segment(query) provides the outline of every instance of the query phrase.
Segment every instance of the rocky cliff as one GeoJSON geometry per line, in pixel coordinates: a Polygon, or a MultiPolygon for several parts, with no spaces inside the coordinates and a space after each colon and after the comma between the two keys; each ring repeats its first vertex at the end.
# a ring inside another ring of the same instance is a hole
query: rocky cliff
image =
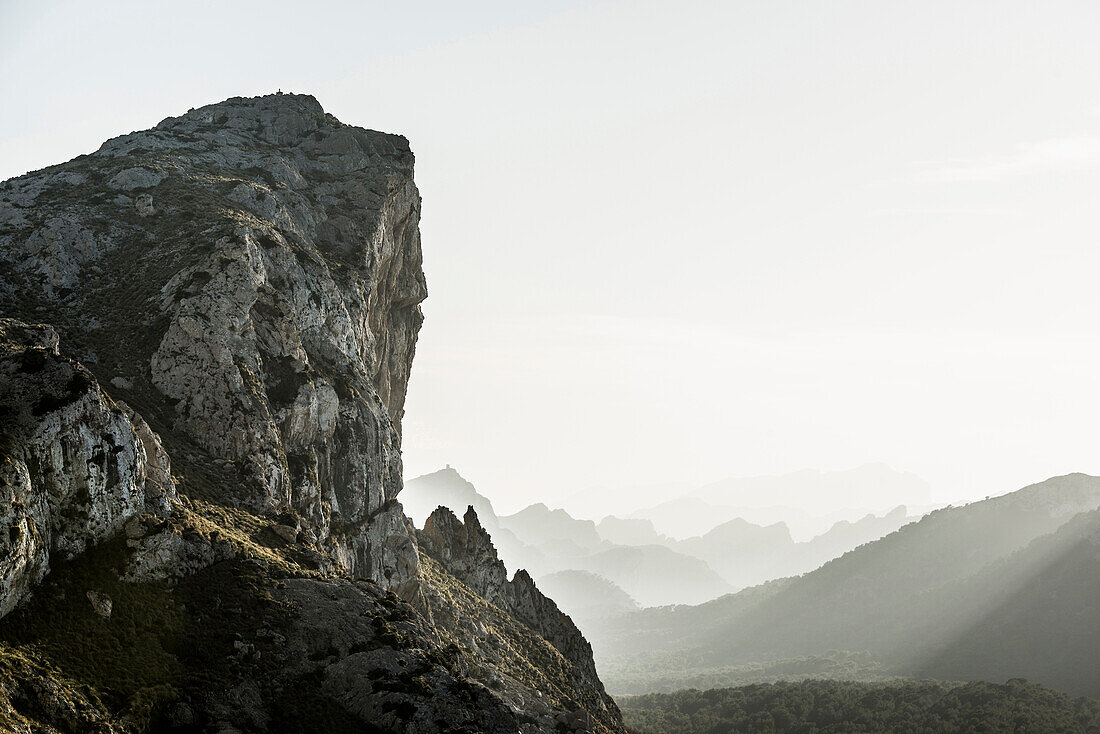
{"type": "Polygon", "coordinates": [[[95,154],[8,182],[0,191],[0,267],[7,275],[0,284],[0,297],[5,313],[55,325],[73,352],[164,435],[187,445],[179,458],[207,468],[195,489],[255,511],[291,510],[298,524],[353,573],[396,583],[415,577],[416,555],[395,500],[401,484],[398,428],[421,315],[418,305],[426,295],[418,230],[420,199],[412,179],[413,157],[405,138],[342,125],[308,96],[281,95],[228,101],[165,120],[155,128],[107,141],[95,154]]]}
{"type": "MultiPolygon", "coordinates": [[[[556,688],[568,691],[574,715],[586,722],[592,718],[610,726],[620,717],[617,706],[605,692],[594,665],[591,646],[570,618],[552,600],[541,593],[526,570],[518,570],[510,582],[505,567],[498,557],[490,536],[483,528],[474,509],[470,506],[461,522],[448,508],[440,507],[430,515],[418,537],[422,553],[436,561],[446,571],[480,596],[535,633],[554,649],[547,652],[553,664],[540,666],[545,675],[561,678],[555,684],[556,688]]],[[[484,631],[479,626],[468,624],[448,625],[456,631],[467,633],[457,635],[467,642],[484,638],[484,631]]],[[[428,594],[428,602],[438,617],[446,618],[450,611],[435,594],[428,594]]]]}
{"type": "MultiPolygon", "coordinates": [[[[423,277],[412,154],[405,138],[343,125],[307,96],[282,94],[210,105],[106,143],[95,153],[0,184],[0,460],[0,518],[10,527],[0,540],[0,654],[0,724],[17,731],[46,727],[86,731],[540,731],[562,726],[621,729],[617,709],[607,705],[585,647],[562,649],[535,624],[541,606],[500,608],[428,558],[424,569],[414,533],[397,500],[401,487],[400,420],[426,289],[423,277]],[[447,626],[463,610],[489,615],[513,647],[489,654],[447,626]],[[532,667],[524,652],[536,658],[555,650],[558,673],[550,678],[513,674],[532,667]]],[[[471,559],[492,569],[495,555],[471,559]]]]}
{"type": "Polygon", "coordinates": [[[169,514],[176,493],[167,456],[157,438],[140,417],[105,394],[87,368],[58,354],[58,334],[47,325],[32,326],[0,317],[0,416],[5,424],[0,457],[0,527],[7,528],[0,556],[0,616],[10,612],[48,572],[50,554],[73,558],[95,544],[121,532],[125,522],[141,513],[169,514]]]}
{"type": "Polygon", "coordinates": [[[488,601],[503,609],[548,641],[565,657],[576,662],[576,666],[585,677],[584,684],[599,691],[603,689],[593,664],[591,647],[570,618],[558,609],[555,603],[539,591],[528,573],[520,568],[509,582],[505,567],[498,557],[490,536],[483,528],[474,509],[470,506],[461,522],[448,508],[440,507],[426,520],[424,529],[418,534],[422,551],[434,558],[450,573],[488,601]]]}

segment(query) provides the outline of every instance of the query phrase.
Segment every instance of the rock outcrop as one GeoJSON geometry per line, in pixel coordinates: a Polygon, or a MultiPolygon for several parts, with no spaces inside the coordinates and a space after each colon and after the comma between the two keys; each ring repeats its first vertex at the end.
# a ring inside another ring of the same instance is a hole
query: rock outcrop
{"type": "Polygon", "coordinates": [[[105,143],[96,153],[0,186],[0,302],[7,313],[54,324],[96,375],[115,379],[118,396],[137,406],[168,440],[187,443],[186,459],[231,470],[216,489],[243,507],[262,512],[288,509],[352,574],[398,585],[415,578],[417,555],[396,499],[402,483],[398,432],[425,292],[418,227],[420,199],[413,180],[413,157],[405,138],[342,125],[309,96],[273,95],[214,104],[105,143]]]}
{"type": "Polygon", "coordinates": [[[416,533],[397,500],[401,488],[400,421],[426,291],[419,239],[420,198],[413,180],[413,157],[405,138],[343,125],[305,95],[229,99],[109,141],[95,153],[0,184],[0,501],[0,592],[0,730],[273,732],[277,731],[524,732],[623,730],[618,710],[602,689],[584,639],[522,573],[510,582],[476,516],[443,527],[428,542],[456,551],[446,567],[418,549],[416,533]]]}
{"type": "Polygon", "coordinates": [[[507,609],[509,605],[509,585],[506,568],[498,557],[490,536],[483,528],[473,507],[469,506],[461,522],[450,509],[440,506],[426,520],[423,529],[417,534],[423,551],[436,558],[446,570],[469,587],[488,602],[507,609]]]}
{"type": "Polygon", "coordinates": [[[59,355],[58,337],[53,328],[0,318],[0,529],[0,616],[7,614],[48,571],[51,553],[71,559],[95,544],[117,534],[129,519],[145,511],[167,515],[176,496],[167,455],[140,417],[105,394],[92,374],[80,364],[59,355]]]}
{"type": "MultiPolygon", "coordinates": [[[[570,618],[558,609],[554,602],[539,591],[529,574],[524,570],[518,570],[510,582],[507,577],[507,570],[498,557],[490,536],[482,526],[473,507],[469,506],[461,522],[449,508],[440,506],[427,518],[424,528],[418,534],[421,551],[439,563],[441,567],[486,601],[502,610],[552,645],[569,666],[567,687],[591,698],[582,710],[597,713],[597,718],[611,720],[619,714],[612,699],[606,695],[595,668],[591,646],[570,618]]],[[[451,610],[441,607],[438,595],[429,595],[433,608],[441,617],[446,617],[451,610]]],[[[484,637],[484,631],[476,627],[467,630],[466,640],[484,637]]]]}

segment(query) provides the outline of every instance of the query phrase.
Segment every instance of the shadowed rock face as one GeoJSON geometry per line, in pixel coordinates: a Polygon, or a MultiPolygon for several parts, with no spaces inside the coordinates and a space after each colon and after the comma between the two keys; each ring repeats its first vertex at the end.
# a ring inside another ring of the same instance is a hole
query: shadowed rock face
{"type": "Polygon", "coordinates": [[[52,328],[0,318],[0,527],[6,531],[0,535],[0,616],[7,614],[48,571],[51,552],[70,559],[96,543],[117,534],[129,518],[144,512],[167,514],[176,495],[167,456],[140,417],[107,397],[88,369],[58,354],[58,337],[52,328]]]}
{"type": "Polygon", "coordinates": [[[57,325],[65,343],[99,376],[117,378],[115,394],[136,406],[170,445],[183,447],[178,462],[218,467],[221,476],[196,480],[202,492],[262,512],[290,509],[301,516],[301,525],[354,574],[398,586],[416,577],[417,555],[396,499],[401,486],[400,422],[425,292],[419,234],[420,197],[413,182],[413,157],[405,138],[343,125],[309,96],[274,95],[252,99],[233,99],[163,121],[156,128],[109,140],[95,153],[0,185],[0,304],[6,313],[57,325]]]}

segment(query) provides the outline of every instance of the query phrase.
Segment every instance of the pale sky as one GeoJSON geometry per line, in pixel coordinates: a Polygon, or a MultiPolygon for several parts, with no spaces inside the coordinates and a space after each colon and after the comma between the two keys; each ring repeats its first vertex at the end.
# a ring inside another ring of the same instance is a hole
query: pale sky
{"type": "Polygon", "coordinates": [[[584,491],[618,492],[633,510],[632,485],[686,484],[809,468],[833,471],[877,460],[924,477],[942,501],[980,498],[1073,470],[1100,474],[1100,295],[1100,4],[1093,2],[819,2],[519,3],[64,2],[0,0],[0,180],[94,150],[104,140],[225,97],[283,91],[310,93],[343,122],[405,134],[416,153],[429,298],[408,396],[404,450],[407,477],[453,464],[504,512],[584,491]]]}

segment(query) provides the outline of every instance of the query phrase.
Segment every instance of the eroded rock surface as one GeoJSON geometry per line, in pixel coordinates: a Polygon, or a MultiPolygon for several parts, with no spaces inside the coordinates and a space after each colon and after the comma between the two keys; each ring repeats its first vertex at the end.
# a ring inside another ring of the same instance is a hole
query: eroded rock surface
{"type": "Polygon", "coordinates": [[[48,571],[51,552],[69,558],[118,533],[129,519],[145,512],[168,514],[176,495],[168,457],[143,420],[105,394],[92,374],[79,363],[59,356],[58,337],[53,328],[0,318],[0,561],[0,616],[7,614],[48,571]]]}
{"type": "Polygon", "coordinates": [[[401,484],[400,421],[425,295],[412,156],[405,138],[343,125],[306,95],[273,95],[214,104],[105,143],[96,153],[0,184],[0,314],[0,346],[0,730],[122,732],[175,731],[622,732],[621,717],[596,676],[585,639],[523,573],[509,581],[477,516],[437,518],[435,531],[422,534],[440,560],[417,549],[417,534],[397,502],[401,484]]]}
{"type": "Polygon", "coordinates": [[[469,506],[461,522],[450,509],[440,506],[426,519],[424,527],[418,534],[423,550],[438,560],[445,569],[490,603],[507,608],[509,603],[507,571],[503,563],[498,557],[490,536],[482,526],[473,507],[469,506]]]}
{"type": "Polygon", "coordinates": [[[405,138],[348,126],[327,115],[311,96],[273,95],[254,99],[233,99],[163,121],[154,129],[114,138],[93,154],[0,185],[0,301],[5,311],[56,324],[78,357],[118,389],[166,438],[188,444],[185,458],[202,463],[219,462],[233,473],[217,492],[261,513],[292,508],[314,536],[353,574],[397,585],[415,578],[417,557],[395,498],[401,486],[400,419],[425,293],[419,234],[420,197],[413,182],[413,157],[405,138]]]}

